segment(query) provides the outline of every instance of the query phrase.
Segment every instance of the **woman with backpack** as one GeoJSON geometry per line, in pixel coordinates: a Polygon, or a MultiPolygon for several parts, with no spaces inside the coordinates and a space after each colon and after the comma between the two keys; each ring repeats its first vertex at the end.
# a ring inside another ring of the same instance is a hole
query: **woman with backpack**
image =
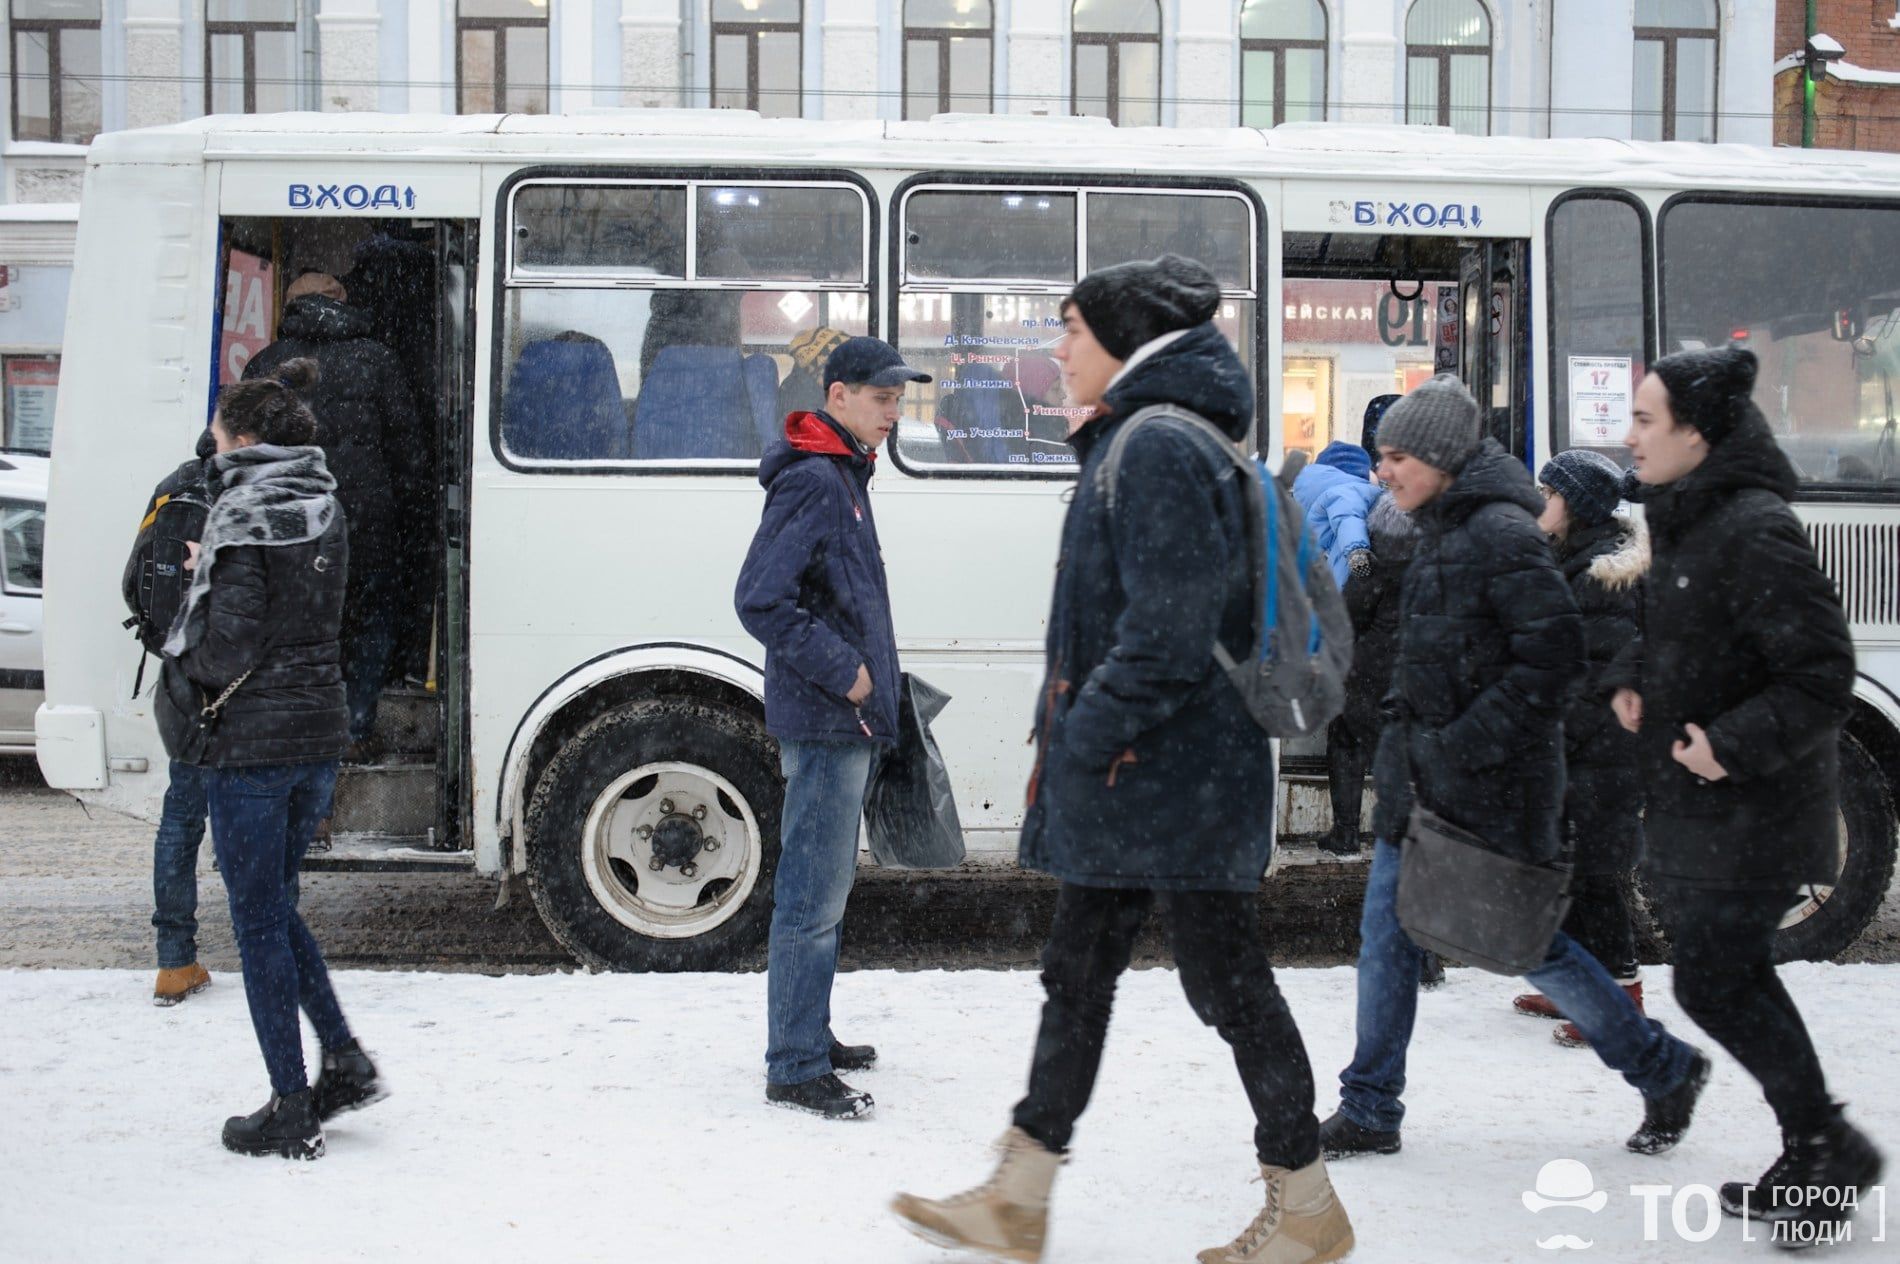
{"type": "Polygon", "coordinates": [[[225,1148],[247,1155],[315,1159],[325,1152],[321,1120],[382,1096],[375,1067],[354,1040],[331,987],[322,953],[295,909],[296,873],[318,822],[329,814],[339,755],[350,740],[338,641],[349,561],[347,528],[321,448],[313,447],[316,420],[298,396],[316,381],[315,363],[296,359],[280,366],[277,374],[223,387],[211,427],[217,450],[207,474],[212,498],[203,535],[189,560],[192,582],[168,639],[157,712],[161,733],[171,758],[203,769],[215,854],[226,888],[252,1022],[269,1072],[273,1096],[259,1111],[227,1120],[222,1133],[225,1148]],[[322,1072],[313,1090],[307,1080],[298,1016],[299,1005],[311,1018],[323,1048],[322,1072]]]}
{"type": "MultiPolygon", "coordinates": [[[[1566,784],[1562,828],[1572,853],[1571,903],[1563,930],[1601,962],[1642,1012],[1643,998],[1629,904],[1629,885],[1642,848],[1643,793],[1635,738],[1616,724],[1605,679],[1613,660],[1640,634],[1644,579],[1649,569],[1649,538],[1640,518],[1617,516],[1626,477],[1619,467],[1598,453],[1574,448],[1548,460],[1537,477],[1547,502],[1537,524],[1551,538],[1556,558],[1582,614],[1587,664],[1564,713],[1566,784]]],[[[1541,993],[1526,993],[1513,1001],[1519,1013],[1560,1020],[1562,1013],[1541,993]]],[[[1573,1048],[1588,1044],[1572,1022],[1563,1021],[1554,1032],[1556,1042],[1573,1048]]]]}

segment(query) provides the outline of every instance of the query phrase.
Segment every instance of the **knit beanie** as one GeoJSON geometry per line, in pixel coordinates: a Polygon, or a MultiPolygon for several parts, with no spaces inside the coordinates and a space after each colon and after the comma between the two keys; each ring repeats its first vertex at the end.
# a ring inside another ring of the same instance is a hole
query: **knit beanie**
{"type": "Polygon", "coordinates": [[[1732,430],[1750,403],[1758,366],[1757,356],[1747,350],[1734,347],[1679,352],[1657,359],[1649,368],[1662,380],[1669,393],[1672,412],[1677,422],[1696,428],[1712,446],[1721,442],[1732,430]]]}
{"type": "Polygon", "coordinates": [[[1143,345],[1167,333],[1192,328],[1212,319],[1219,307],[1221,289],[1212,274],[1199,262],[1167,253],[1154,260],[1129,262],[1096,270],[1079,280],[1068,299],[1077,309],[1098,342],[1114,358],[1125,361],[1143,345]]]}
{"type": "Polygon", "coordinates": [[[1438,374],[1391,405],[1377,428],[1378,446],[1397,449],[1436,468],[1451,473],[1459,472],[1481,446],[1480,406],[1460,380],[1452,374],[1438,374]]]}
{"type": "Polygon", "coordinates": [[[1609,520],[1623,496],[1624,471],[1604,455],[1584,449],[1570,449],[1548,460],[1540,471],[1537,482],[1564,497],[1572,523],[1584,528],[1597,526],[1609,520]]]}
{"type": "Polygon", "coordinates": [[[1375,396],[1366,405],[1363,416],[1361,446],[1375,465],[1378,461],[1377,438],[1382,421],[1392,405],[1403,397],[1398,394],[1387,393],[1375,396]]]}

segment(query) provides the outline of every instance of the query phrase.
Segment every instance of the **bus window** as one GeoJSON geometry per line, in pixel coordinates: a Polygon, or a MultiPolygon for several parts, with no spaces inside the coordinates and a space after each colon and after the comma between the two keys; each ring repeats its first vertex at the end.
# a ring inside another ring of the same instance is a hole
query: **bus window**
{"type": "Polygon", "coordinates": [[[869,219],[867,198],[851,184],[694,182],[633,183],[562,180],[522,184],[511,201],[514,250],[503,296],[500,431],[502,455],[519,467],[552,470],[646,464],[747,471],[781,432],[785,413],[820,406],[823,358],[837,341],[869,330],[869,219]]]}
{"type": "Polygon", "coordinates": [[[1061,331],[1060,302],[1081,275],[1103,266],[1174,252],[1202,259],[1222,282],[1223,300],[1215,322],[1252,368],[1257,334],[1253,205],[1238,193],[1197,191],[955,187],[912,189],[900,209],[903,258],[895,340],[907,360],[934,373],[936,382],[908,394],[894,454],[913,473],[1025,471],[1072,473],[1075,455],[1066,438],[1075,410],[1065,399],[1049,348],[1061,331]]]}
{"type": "Polygon", "coordinates": [[[1584,446],[1628,465],[1623,439],[1629,428],[1634,388],[1646,371],[1653,314],[1651,277],[1653,273],[1646,216],[1640,205],[1625,195],[1603,192],[1566,193],[1552,207],[1548,220],[1552,451],[1584,446]]]}
{"type": "Polygon", "coordinates": [[[1803,199],[1763,200],[1688,194],[1669,203],[1661,217],[1662,351],[1733,344],[1751,349],[1761,361],[1754,396],[1805,485],[1856,493],[1900,493],[1900,458],[1896,458],[1896,386],[1900,376],[1900,254],[1890,248],[1900,230],[1900,206],[1850,205],[1803,199]]]}

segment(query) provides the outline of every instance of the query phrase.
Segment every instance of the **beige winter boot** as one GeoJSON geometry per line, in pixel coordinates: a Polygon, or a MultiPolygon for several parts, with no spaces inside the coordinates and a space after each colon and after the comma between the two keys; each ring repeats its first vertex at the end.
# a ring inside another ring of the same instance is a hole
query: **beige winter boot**
{"type": "Polygon", "coordinates": [[[1204,1250],[1196,1257],[1200,1264],[1320,1264],[1345,1258],[1356,1245],[1350,1223],[1332,1188],[1322,1160],[1296,1170],[1262,1165],[1261,1172],[1266,1185],[1264,1209],[1236,1240],[1223,1247],[1204,1250]]]}
{"type": "Polygon", "coordinates": [[[982,1252],[998,1259],[1034,1264],[1041,1259],[1045,1242],[1049,1195],[1062,1156],[1052,1152],[1018,1128],[1011,1127],[996,1144],[1002,1159],[989,1180],[971,1190],[937,1201],[900,1193],[892,1202],[892,1210],[909,1231],[936,1245],[982,1252]]]}

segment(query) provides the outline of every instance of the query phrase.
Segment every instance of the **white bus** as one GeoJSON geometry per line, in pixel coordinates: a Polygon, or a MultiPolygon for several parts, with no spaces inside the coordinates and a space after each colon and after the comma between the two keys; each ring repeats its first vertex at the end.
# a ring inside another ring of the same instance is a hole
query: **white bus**
{"type": "MultiPolygon", "coordinates": [[[[432,484],[406,490],[410,541],[398,582],[434,667],[427,685],[385,697],[385,757],[342,777],[330,864],[462,864],[501,878],[523,875],[548,926],[584,963],[623,969],[708,968],[755,948],[767,928],[782,788],[762,721],[761,651],[734,620],[731,587],[761,506],[755,459],[810,386],[801,359],[822,329],[887,338],[938,378],[915,395],[876,484],[903,661],[955,698],[938,727],[974,855],[1008,855],[1018,828],[1057,529],[1072,468],[1045,343],[1063,295],[1086,270],[1171,249],[1206,261],[1226,295],[1218,319],[1259,380],[1259,450],[1273,457],[1357,438],[1364,403],[1450,368],[1490,407],[1490,432],[1529,462],[1577,444],[1619,455],[1635,380],[1664,351],[1741,341],[1762,357],[1758,397],[1805,480],[1801,513],[1845,599],[1861,656],[1857,700],[1844,742],[1843,881],[1806,893],[1784,926],[1784,956],[1828,956],[1854,940],[1881,902],[1893,871],[1900,764],[1900,474],[1893,386],[1900,354],[1900,158],[1709,145],[1467,138],[1432,128],[1116,129],[1101,120],[950,116],[908,123],[764,121],[743,112],[650,110],[553,117],[228,116],[100,138],[90,150],[60,393],[46,547],[46,703],[36,719],[39,759],[50,782],[112,807],[155,817],[166,768],[117,588],[138,505],[205,427],[216,387],[272,336],[286,283],[311,268],[338,274],[381,323],[425,405],[432,484]]],[[[1287,749],[1279,830],[1293,839],[1326,827],[1319,752],[1287,749]]]]}

